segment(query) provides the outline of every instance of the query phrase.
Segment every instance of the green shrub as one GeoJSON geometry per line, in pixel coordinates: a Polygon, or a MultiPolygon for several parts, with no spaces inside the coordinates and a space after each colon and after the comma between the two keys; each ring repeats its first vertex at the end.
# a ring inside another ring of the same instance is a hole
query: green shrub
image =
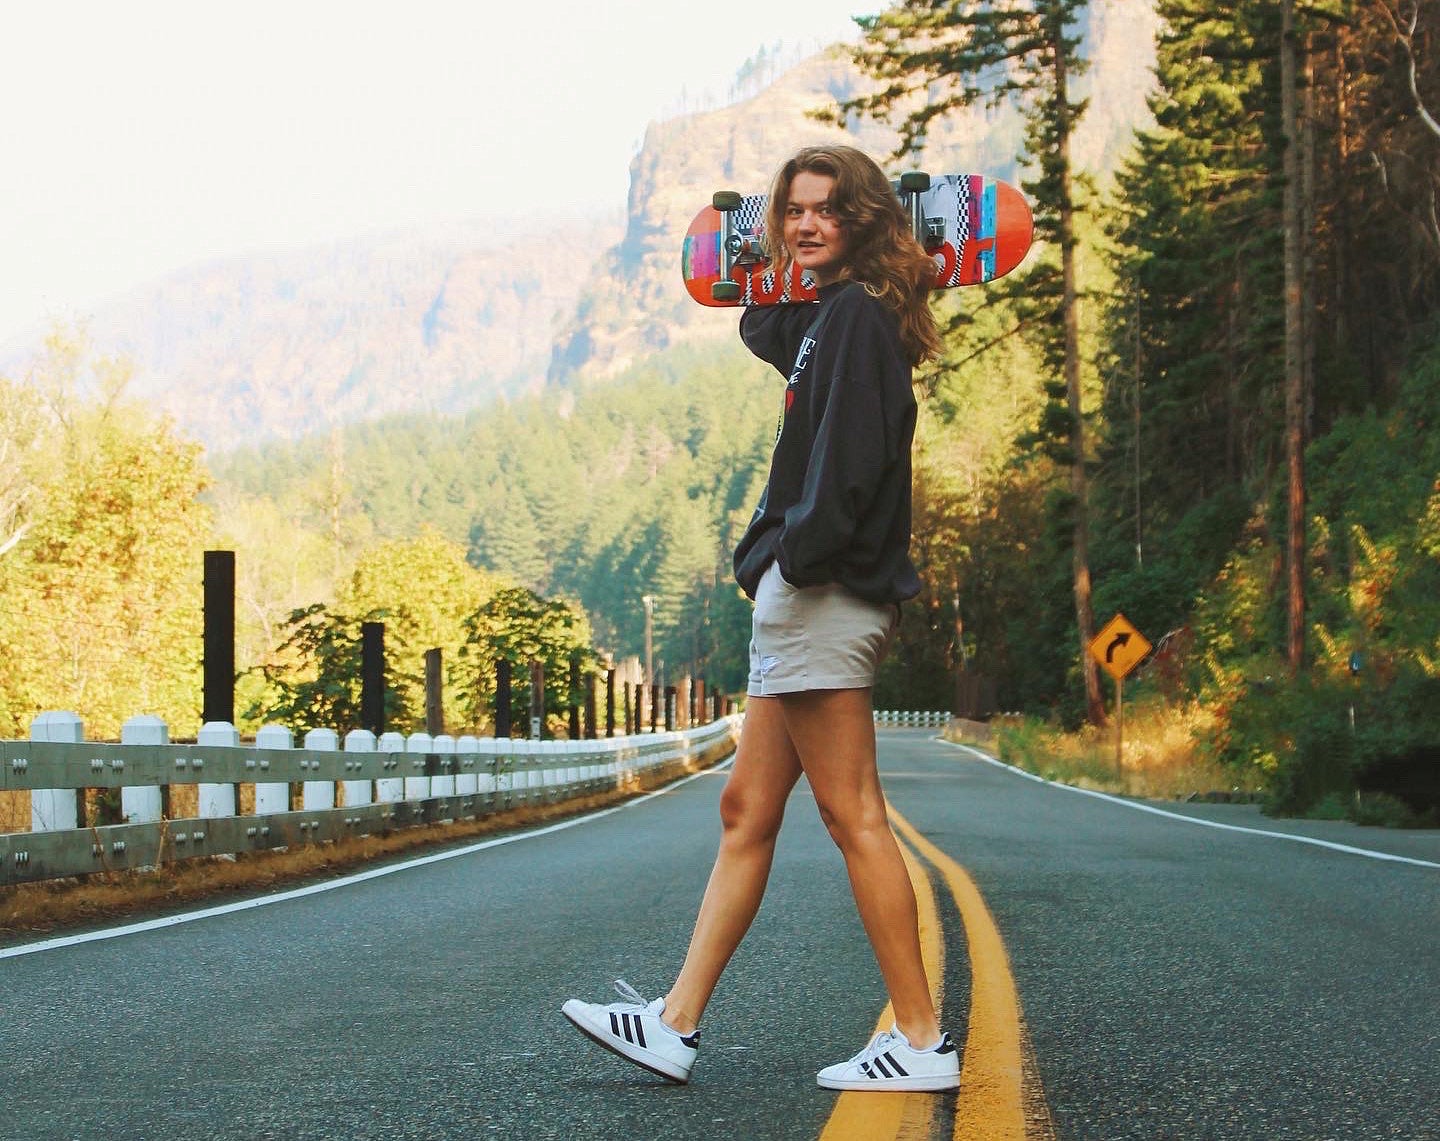
{"type": "Polygon", "coordinates": [[[1426,826],[1426,821],[1410,808],[1408,804],[1399,798],[1386,793],[1360,793],[1356,794],[1349,807],[1349,818],[1358,824],[1397,828],[1426,826]]]}
{"type": "Polygon", "coordinates": [[[1354,818],[1357,793],[1365,811],[1389,819],[1391,802],[1401,803],[1412,817],[1440,809],[1440,680],[1411,667],[1401,667],[1390,680],[1373,677],[1345,678],[1306,675],[1294,680],[1269,678],[1251,683],[1230,706],[1208,741],[1217,758],[1242,775],[1262,777],[1268,795],[1267,810],[1279,815],[1317,815],[1330,819],[1354,818]]]}

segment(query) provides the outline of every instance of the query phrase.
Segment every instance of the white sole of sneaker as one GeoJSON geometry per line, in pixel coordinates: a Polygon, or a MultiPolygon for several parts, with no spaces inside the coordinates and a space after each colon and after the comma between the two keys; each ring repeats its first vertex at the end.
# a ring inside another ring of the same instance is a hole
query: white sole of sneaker
{"type": "Polygon", "coordinates": [[[562,1008],[562,1013],[578,1030],[600,1046],[655,1075],[679,1084],[688,1084],[689,1071],[650,1051],[623,1040],[617,1040],[603,1029],[593,1024],[587,1016],[586,1003],[573,999],[566,1002],[562,1008]]]}
{"type": "Polygon", "coordinates": [[[874,1092],[943,1092],[959,1089],[959,1075],[936,1075],[929,1077],[919,1077],[913,1076],[891,1079],[833,1079],[817,1076],[817,1085],[822,1088],[845,1091],[874,1092]]]}

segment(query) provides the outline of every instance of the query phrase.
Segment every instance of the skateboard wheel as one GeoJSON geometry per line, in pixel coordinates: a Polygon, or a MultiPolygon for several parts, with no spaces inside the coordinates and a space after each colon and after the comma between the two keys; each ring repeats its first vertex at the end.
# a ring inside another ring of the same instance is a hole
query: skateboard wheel
{"type": "Polygon", "coordinates": [[[931,178],[926,172],[916,171],[902,173],[900,180],[900,187],[902,192],[911,193],[928,191],[931,187],[931,178]]]}
{"type": "Polygon", "coordinates": [[[712,207],[718,211],[727,212],[739,209],[744,197],[736,191],[716,191],[712,196],[712,207]]]}
{"type": "Polygon", "coordinates": [[[732,302],[740,300],[742,293],[741,285],[732,281],[715,282],[711,288],[712,297],[715,301],[724,302],[732,302]]]}

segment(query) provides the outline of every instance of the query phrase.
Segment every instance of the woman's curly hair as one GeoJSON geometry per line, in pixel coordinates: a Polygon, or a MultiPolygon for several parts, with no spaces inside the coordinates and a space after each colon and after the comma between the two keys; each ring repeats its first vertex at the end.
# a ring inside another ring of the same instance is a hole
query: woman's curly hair
{"type": "Polygon", "coordinates": [[[831,204],[846,234],[848,248],[842,278],[858,281],[898,317],[902,347],[913,365],[938,356],[942,344],[927,300],[936,275],[936,264],[913,236],[910,219],[883,170],[864,152],[842,144],[803,147],[779,169],[773,182],[767,208],[766,227],[777,274],[788,271],[791,259],[782,239],[789,190],[794,177],[803,171],[830,177],[836,180],[831,204]]]}

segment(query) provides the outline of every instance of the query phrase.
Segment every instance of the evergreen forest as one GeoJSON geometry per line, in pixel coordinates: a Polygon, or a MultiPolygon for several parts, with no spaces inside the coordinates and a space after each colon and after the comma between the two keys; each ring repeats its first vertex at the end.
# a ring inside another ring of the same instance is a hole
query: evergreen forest
{"type": "MultiPolygon", "coordinates": [[[[1015,106],[1025,118],[1024,187],[1036,210],[1037,247],[1021,270],[992,286],[937,295],[947,351],[919,377],[913,553],[923,581],[876,691],[876,707],[1024,714],[1070,728],[1108,724],[1115,694],[1086,649],[1100,626],[1120,611],[1156,645],[1124,696],[1190,724],[1196,748],[1286,812],[1365,792],[1390,796],[1420,819],[1440,809],[1440,52],[1434,6],[1411,0],[1157,0],[1162,24],[1151,116],[1114,172],[1078,168],[1069,143],[1084,115],[1083,0],[906,0],[863,22],[855,62],[879,81],[873,93],[814,112],[837,123],[879,118],[898,126],[904,152],[920,152],[933,118],[973,105],[1015,106]]],[[[87,359],[82,332],[60,330],[26,382],[6,381],[0,419],[0,731],[14,736],[36,709],[85,705],[94,728],[144,706],[185,722],[197,707],[200,550],[227,545],[240,553],[242,703],[248,723],[352,718],[359,695],[349,688],[361,620],[383,614],[392,637],[391,716],[398,728],[424,722],[418,655],[443,646],[455,727],[483,727],[489,659],[548,655],[556,712],[565,704],[564,663],[579,654],[587,669],[643,653],[649,597],[655,668],[735,693],[743,689],[750,608],[730,577],[730,552],[763,487],[782,386],[735,343],[672,346],[602,383],[560,388],[465,415],[389,417],[305,439],[208,457],[123,400],[123,362],[87,359]]]]}

